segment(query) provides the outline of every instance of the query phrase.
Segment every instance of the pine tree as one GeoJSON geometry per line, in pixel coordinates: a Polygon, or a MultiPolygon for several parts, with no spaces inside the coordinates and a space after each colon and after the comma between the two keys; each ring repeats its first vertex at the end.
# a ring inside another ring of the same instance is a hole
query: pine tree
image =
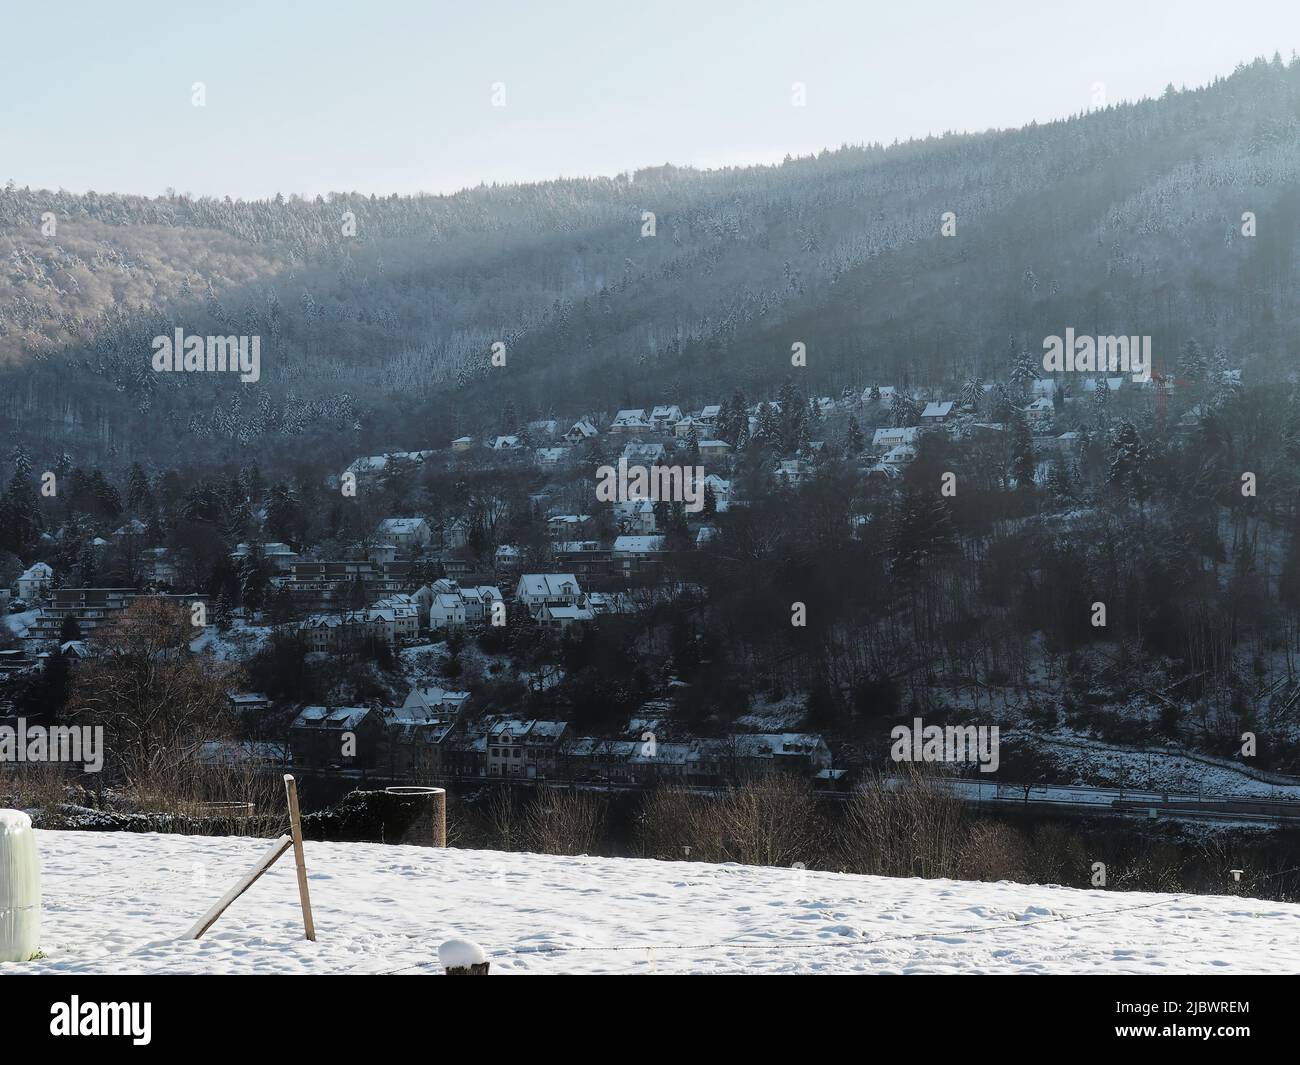
{"type": "Polygon", "coordinates": [[[1041,375],[1039,371],[1040,367],[1029,353],[1025,352],[1019,355],[1015,361],[1011,373],[1011,381],[1013,386],[1021,396],[1026,394],[1032,381],[1037,380],[1041,375]]]}
{"type": "Polygon", "coordinates": [[[891,422],[894,427],[912,427],[919,424],[921,411],[915,400],[904,392],[896,393],[891,405],[891,422]]]}
{"type": "Polygon", "coordinates": [[[129,472],[126,499],[126,505],[129,511],[134,514],[139,514],[146,508],[152,505],[152,495],[147,475],[139,462],[133,464],[129,472]]]}
{"type": "Polygon", "coordinates": [[[1109,386],[1107,380],[1104,376],[1096,376],[1095,381],[1095,387],[1092,399],[1092,406],[1095,419],[1098,425],[1105,426],[1109,419],[1109,386]]]}
{"type": "Polygon", "coordinates": [[[865,439],[863,433],[855,416],[851,415],[848,424],[848,437],[846,449],[849,456],[856,456],[861,454],[865,448],[865,439]]]}
{"type": "Polygon", "coordinates": [[[1148,458],[1145,444],[1135,428],[1129,421],[1119,422],[1112,432],[1110,441],[1111,449],[1111,458],[1107,481],[1115,488],[1125,492],[1135,502],[1141,503],[1145,497],[1145,472],[1148,458]]]}
{"type": "Polygon", "coordinates": [[[1032,434],[1023,412],[1017,411],[1012,423],[1013,437],[1012,443],[1013,455],[1011,473],[1018,489],[1025,490],[1033,488],[1035,468],[1033,453],[1032,434]]]}

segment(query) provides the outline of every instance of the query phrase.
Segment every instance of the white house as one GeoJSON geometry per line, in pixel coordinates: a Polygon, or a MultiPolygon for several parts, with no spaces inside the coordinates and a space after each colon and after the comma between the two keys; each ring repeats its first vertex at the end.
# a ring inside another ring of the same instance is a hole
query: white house
{"type": "Polygon", "coordinates": [[[915,444],[917,433],[917,427],[888,427],[875,429],[872,440],[872,447],[876,449],[889,449],[902,445],[911,445],[915,444]]]}
{"type": "Polygon", "coordinates": [[[52,590],[53,572],[50,566],[42,562],[36,562],[17,578],[17,591],[18,597],[30,603],[39,598],[46,598],[52,590]]]}
{"type": "Polygon", "coordinates": [[[582,595],[580,587],[574,574],[557,574],[543,573],[521,575],[515,594],[516,600],[524,604],[531,614],[535,615],[542,606],[568,606],[575,605],[582,595]]]}
{"type": "Polygon", "coordinates": [[[509,451],[516,451],[521,449],[524,445],[518,436],[514,435],[499,435],[487,446],[491,449],[498,452],[509,451]]]}
{"type": "Polygon", "coordinates": [[[387,518],[379,523],[376,531],[379,539],[383,542],[393,543],[400,549],[408,549],[414,546],[426,546],[432,541],[432,530],[424,519],[416,517],[387,518]]]}
{"type": "Polygon", "coordinates": [[[465,604],[458,592],[435,592],[430,607],[430,628],[435,629],[462,626],[466,624],[466,615],[465,604]]]}
{"type": "Polygon", "coordinates": [[[454,720],[470,696],[470,692],[456,691],[446,691],[436,686],[412,688],[401,707],[407,717],[412,716],[412,710],[429,721],[442,720],[454,720]]]}
{"type": "Polygon", "coordinates": [[[483,622],[489,618],[492,602],[503,600],[502,592],[494,586],[461,586],[456,581],[442,577],[432,585],[433,596],[430,606],[430,628],[452,627],[483,622]]]}

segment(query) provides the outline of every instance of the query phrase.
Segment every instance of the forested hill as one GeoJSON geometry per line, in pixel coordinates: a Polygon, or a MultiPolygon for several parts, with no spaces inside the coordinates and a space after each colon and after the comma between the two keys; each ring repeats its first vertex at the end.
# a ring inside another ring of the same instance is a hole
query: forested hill
{"type": "Polygon", "coordinates": [[[666,166],[616,178],[474,188],[453,196],[292,198],[258,202],[57,193],[8,187],[0,192],[0,416],[6,433],[41,454],[64,450],[78,461],[170,460],[159,445],[217,462],[256,447],[260,462],[309,444],[342,457],[393,446],[440,447],[463,431],[481,431],[508,400],[526,417],[657,402],[714,403],[739,386],[753,399],[771,393],[790,369],[791,343],[807,345],[806,391],[832,392],[877,381],[936,387],[1004,373],[1010,357],[1071,326],[1081,333],[1151,334],[1157,366],[1170,364],[1186,340],[1227,351],[1250,379],[1291,379],[1297,332],[1297,242],[1300,224],[1300,63],[1258,60],[1210,86],[1021,130],[934,138],[893,146],[848,147],[774,166],[703,172],[666,166]],[[153,373],[149,340],[180,327],[191,333],[262,337],[262,380],[242,385],[233,376],[153,373]],[[490,346],[507,343],[507,367],[489,367],[490,346]],[[955,213],[956,235],[940,235],[942,213],[955,213]],[[1241,234],[1245,211],[1255,213],[1257,235],[1241,234]],[[655,235],[644,235],[643,212],[654,212],[655,235]]]}

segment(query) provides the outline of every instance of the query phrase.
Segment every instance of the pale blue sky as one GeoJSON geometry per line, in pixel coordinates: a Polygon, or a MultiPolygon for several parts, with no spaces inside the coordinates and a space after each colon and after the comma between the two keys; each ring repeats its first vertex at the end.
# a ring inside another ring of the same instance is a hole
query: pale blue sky
{"type": "Polygon", "coordinates": [[[512,0],[224,1],[205,5],[156,0],[70,0],[56,5],[13,4],[0,17],[5,46],[0,71],[0,178],[38,187],[159,194],[169,186],[192,193],[249,197],[355,189],[368,193],[448,192],[476,183],[599,174],[666,162],[704,166],[765,162],[838,145],[1044,121],[1086,109],[1097,81],[1111,102],[1159,93],[1166,83],[1199,85],[1256,55],[1300,49],[1300,4],[1292,0],[1086,0],[720,0],[516,2],[512,0]],[[191,83],[206,82],[207,107],[191,106],[191,83]],[[807,85],[807,107],[791,107],[791,84],[807,85]],[[492,83],[505,82],[507,107],[492,107],[492,83]]]}

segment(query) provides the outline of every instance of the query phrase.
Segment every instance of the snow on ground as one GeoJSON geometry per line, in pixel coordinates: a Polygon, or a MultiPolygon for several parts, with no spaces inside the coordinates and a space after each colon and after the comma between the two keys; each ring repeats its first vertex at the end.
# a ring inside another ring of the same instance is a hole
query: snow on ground
{"type": "Polygon", "coordinates": [[[1145,751],[1123,747],[1075,735],[1056,733],[1051,735],[1025,737],[1025,741],[1047,758],[1067,777],[1072,775],[1076,783],[1099,784],[1221,797],[1300,799],[1300,784],[1287,784],[1284,775],[1253,772],[1251,767],[1234,765],[1221,758],[1159,750],[1145,751]]]}
{"type": "Polygon", "coordinates": [[[1237,898],[1076,890],[1063,887],[893,879],[785,869],[359,844],[306,844],[317,943],[303,940],[292,854],[286,855],[196,943],[177,938],[270,846],[267,840],[171,835],[38,831],[43,868],[42,961],[0,965],[0,972],[209,973],[438,973],[437,948],[447,940],[466,939],[484,947],[495,973],[1062,973],[1296,972],[1300,967],[1300,905],[1237,898]]]}
{"type": "Polygon", "coordinates": [[[30,629],[34,628],[42,613],[38,610],[34,609],[26,611],[10,614],[3,619],[7,624],[14,637],[21,639],[28,637],[30,629]]]}
{"type": "Polygon", "coordinates": [[[760,702],[756,700],[748,712],[736,718],[735,725],[740,729],[750,729],[758,731],[794,731],[799,729],[806,716],[805,704],[807,697],[805,693],[796,693],[777,700],[760,702]]]}
{"type": "Polygon", "coordinates": [[[274,629],[270,626],[252,626],[241,622],[231,626],[224,634],[214,625],[207,626],[203,634],[195,638],[190,644],[191,651],[197,654],[206,653],[221,661],[246,661],[268,644],[274,629]]]}

